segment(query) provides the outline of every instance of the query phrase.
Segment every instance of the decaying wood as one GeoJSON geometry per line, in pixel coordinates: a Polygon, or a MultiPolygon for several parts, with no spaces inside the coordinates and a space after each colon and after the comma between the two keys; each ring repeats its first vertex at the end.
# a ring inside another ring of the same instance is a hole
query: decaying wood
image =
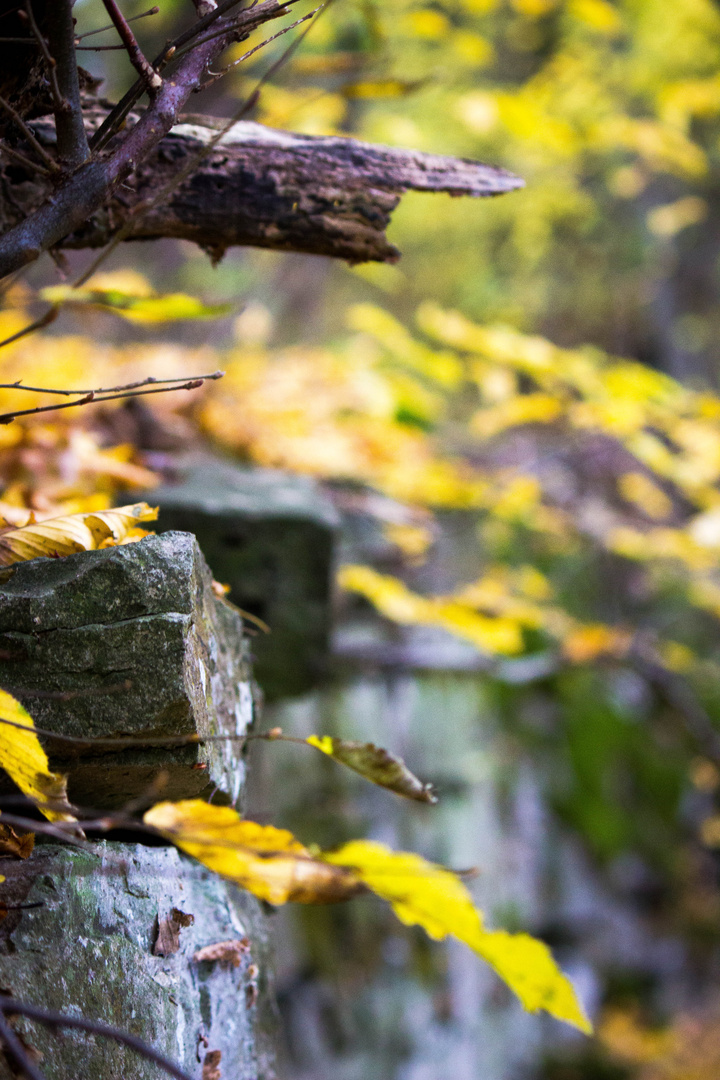
{"type": "MultiPolygon", "coordinates": [[[[385,230],[402,194],[409,190],[479,197],[499,194],[519,187],[523,182],[508,172],[472,161],[374,145],[348,138],[325,138],[291,134],[248,122],[238,122],[169,199],[146,214],[138,215],[128,239],[180,238],[194,241],[218,258],[229,246],[244,245],[332,256],[353,262],[397,260],[399,252],[385,237],[385,230]]],[[[139,204],[169,182],[215,133],[210,120],[194,117],[176,126],[99,211],[91,215],[82,226],[59,241],[59,246],[73,248],[101,247],[128,223],[139,204]]],[[[8,165],[0,176],[0,224],[5,228],[23,219],[46,194],[46,180],[36,177],[22,188],[17,183],[18,167],[8,165]]],[[[48,139],[52,135],[50,123],[36,125],[48,139]]]]}

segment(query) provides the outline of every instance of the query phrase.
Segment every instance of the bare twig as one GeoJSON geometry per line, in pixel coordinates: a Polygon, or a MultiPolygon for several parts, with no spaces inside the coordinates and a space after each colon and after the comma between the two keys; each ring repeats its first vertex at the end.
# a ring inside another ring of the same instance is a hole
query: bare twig
{"type": "MultiPolygon", "coordinates": [[[[143,1057],[155,1063],[169,1075],[179,1080],[192,1080],[192,1078],[166,1057],[135,1036],[109,1025],[82,1017],[75,1017],[43,1009],[25,1002],[0,995],[0,1013],[20,1015],[39,1022],[51,1028],[69,1028],[109,1038],[130,1048],[143,1057]]],[[[44,1080],[41,1073],[27,1073],[31,1080],[44,1080]]],[[[3,1040],[7,1036],[3,1030],[3,1040]]],[[[23,1064],[23,1068],[27,1071],[27,1066],[23,1064]]]]}
{"type": "Polygon", "coordinates": [[[35,1066],[23,1044],[6,1019],[4,1015],[0,1015],[0,1041],[4,1052],[11,1060],[26,1080],[45,1080],[44,1074],[35,1066]]]}
{"type": "MultiPolygon", "coordinates": [[[[9,424],[18,417],[42,414],[52,411],[57,411],[89,404],[169,392],[177,390],[192,390],[200,388],[204,383],[205,379],[200,377],[170,386],[163,386],[151,389],[127,391],[116,393],[99,395],[93,391],[74,401],[62,403],[55,405],[40,406],[33,408],[0,414],[0,425],[9,424]]],[[[209,377],[216,378],[217,374],[209,377]]]]}
{"type": "MultiPolygon", "coordinates": [[[[155,101],[143,114],[110,155],[102,159],[94,158],[86,162],[71,175],[38,210],[5,232],[0,238],[0,278],[31,262],[80,226],[109,198],[114,190],[169,132],[192,92],[201,85],[207,69],[235,38],[238,29],[234,21],[227,33],[216,40],[200,44],[177,66],[172,79],[164,81],[155,101]]],[[[252,11],[252,21],[264,21],[277,16],[287,6],[278,0],[266,0],[252,11]]],[[[212,19],[218,12],[211,12],[205,19],[212,19]]],[[[201,26],[206,20],[198,20],[196,26],[201,26]]]]}
{"type": "Polygon", "coordinates": [[[145,57],[129,24],[118,7],[116,0],[103,0],[104,5],[123,44],[131,62],[145,84],[151,96],[155,97],[162,84],[162,79],[145,57]]]}
{"type": "Polygon", "coordinates": [[[37,139],[32,131],[10,103],[0,96],[0,107],[6,114],[10,116],[16,126],[23,136],[45,163],[51,172],[56,173],[59,171],[58,163],[51,157],[37,139]]]}
{"type": "Polygon", "coordinates": [[[220,71],[216,73],[211,73],[211,78],[206,81],[203,85],[203,89],[205,89],[224,76],[255,53],[262,49],[294,28],[309,20],[321,10],[324,5],[320,5],[309,13],[292,23],[246,52],[220,71]]]}
{"type": "MultiPolygon", "coordinates": [[[[239,108],[196,155],[191,155],[183,168],[162,188],[150,199],[138,204],[128,216],[126,221],[107,246],[74,283],[75,288],[80,286],[93,275],[101,264],[116,247],[131,234],[138,220],[151,211],[154,207],[168,199],[177,189],[198,167],[236,123],[257,103],[262,86],[270,78],[285,64],[302,42],[312,26],[312,21],[307,28],[292,42],[260,78],[252,92],[239,108]]],[[[322,10],[327,8],[333,0],[328,0],[325,4],[310,13],[310,17],[315,16],[322,10]]],[[[280,6],[270,17],[276,17],[285,13],[286,7],[280,6]]]]}
{"type": "Polygon", "coordinates": [[[187,376],[163,379],[159,379],[152,376],[130,383],[107,388],[65,390],[61,389],[33,387],[24,385],[21,380],[11,383],[0,384],[0,389],[14,389],[25,390],[29,392],[67,396],[94,394],[94,395],[134,390],[149,385],[170,385],[187,382],[189,377],[193,380],[216,380],[224,376],[224,372],[219,370],[212,373],[191,377],[187,376]]]}
{"type": "MultiPolygon", "coordinates": [[[[76,43],[88,37],[114,29],[114,24],[111,23],[104,26],[84,33],[76,36],[76,43]]],[[[131,23],[146,17],[158,14],[160,10],[158,6],[154,7],[137,15],[125,18],[127,23],[131,23]]]]}
{"type": "MultiPolygon", "coordinates": [[[[63,111],[66,107],[57,77],[57,61],[52,54],[35,18],[31,0],[26,0],[24,15],[27,16],[33,36],[43,55],[45,62],[53,99],[57,123],[57,112],[63,111]]],[[[65,0],[58,0],[57,5],[58,9],[64,5],[65,0]]]]}
{"type": "Polygon", "coordinates": [[[15,149],[10,147],[3,143],[0,143],[0,151],[4,153],[9,157],[14,160],[27,169],[32,173],[36,173],[47,176],[51,175],[50,170],[33,161],[15,149]]]}
{"type": "Polygon", "coordinates": [[[24,337],[51,324],[57,317],[59,313],[59,306],[54,305],[39,318],[32,323],[6,338],[0,341],[0,348],[7,346],[24,337]]]}
{"type": "MultiPolygon", "coordinates": [[[[91,149],[100,150],[121,127],[125,119],[142,94],[143,90],[143,82],[138,79],[111,111],[91,138],[91,149]]],[[[175,54],[177,50],[198,36],[201,32],[234,7],[238,6],[244,0],[224,0],[217,7],[202,18],[189,30],[185,32],[173,41],[168,43],[152,62],[153,69],[159,72],[175,54]]]]}

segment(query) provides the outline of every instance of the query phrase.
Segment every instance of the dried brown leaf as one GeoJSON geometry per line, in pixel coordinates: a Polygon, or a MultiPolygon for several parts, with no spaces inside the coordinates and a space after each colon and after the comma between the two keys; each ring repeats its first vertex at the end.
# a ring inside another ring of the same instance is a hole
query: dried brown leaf
{"type": "Polygon", "coordinates": [[[35,835],[31,832],[19,834],[10,826],[0,822],[0,856],[8,856],[27,860],[34,847],[35,835]]]}
{"type": "Polygon", "coordinates": [[[220,942],[200,948],[193,956],[194,962],[218,962],[228,964],[233,967],[239,967],[243,956],[249,951],[250,944],[247,936],[239,939],[220,942]]]}
{"type": "Polygon", "coordinates": [[[157,956],[171,956],[179,950],[180,940],[180,929],[194,924],[194,916],[173,907],[165,919],[159,921],[157,937],[153,949],[153,954],[157,956]]]}

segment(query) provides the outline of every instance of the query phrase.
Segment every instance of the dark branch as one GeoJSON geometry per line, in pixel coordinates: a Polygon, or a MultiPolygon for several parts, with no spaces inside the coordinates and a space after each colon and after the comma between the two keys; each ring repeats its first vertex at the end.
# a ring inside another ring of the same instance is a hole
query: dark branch
{"type": "MultiPolygon", "coordinates": [[[[189,1075],[167,1058],[138,1038],[115,1027],[81,1017],[74,1017],[46,1010],[22,1001],[0,995],[0,1012],[4,1015],[20,1015],[39,1022],[51,1028],[69,1028],[108,1038],[127,1046],[143,1057],[153,1062],[177,1080],[192,1080],[189,1075]]],[[[32,1080],[43,1080],[42,1074],[36,1071],[28,1074],[32,1080]]],[[[7,1032],[3,1030],[2,1035],[4,1040],[7,1032]]],[[[21,1066],[27,1071],[27,1063],[21,1066]]]]}
{"type": "MultiPolygon", "coordinates": [[[[207,67],[239,36],[238,19],[233,19],[227,33],[200,44],[185,56],[171,77],[166,79],[155,100],[129,132],[121,137],[115,149],[103,160],[90,160],[76,170],[39,209],[0,237],[0,278],[35,260],[41,253],[58,244],[103,206],[118,185],[148,157],[171,128],[190,94],[201,86],[207,67]]],[[[247,26],[254,26],[284,13],[285,6],[277,0],[266,0],[247,13],[247,26]]]]}
{"type": "MultiPolygon", "coordinates": [[[[54,96],[56,86],[59,97],[55,104],[55,117],[58,152],[61,161],[72,169],[80,165],[90,156],[84,125],[75,50],[75,34],[71,0],[54,0],[48,6],[47,18],[48,38],[51,54],[48,61],[53,80],[54,96]]],[[[27,10],[31,12],[30,2],[27,10]]],[[[40,34],[39,41],[43,40],[40,34]]]]}
{"type": "Polygon", "coordinates": [[[116,0],[103,0],[106,9],[134,67],[145,84],[153,98],[163,83],[159,74],[155,71],[142,52],[130,26],[117,5],[116,0]]]}

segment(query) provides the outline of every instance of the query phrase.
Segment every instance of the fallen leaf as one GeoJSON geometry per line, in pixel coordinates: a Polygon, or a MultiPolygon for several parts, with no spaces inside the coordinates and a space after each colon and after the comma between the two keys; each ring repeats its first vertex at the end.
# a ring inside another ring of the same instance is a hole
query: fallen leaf
{"type": "Polygon", "coordinates": [[[140,539],[146,533],[137,529],[139,522],[155,520],[158,514],[157,508],[152,508],[145,502],[105,511],[74,514],[31,523],[0,535],[0,565],[6,566],[38,557],[58,557],[85,550],[94,550],[123,543],[129,538],[140,539]]]}
{"type": "Polygon", "coordinates": [[[207,1053],[204,1057],[201,1080],[222,1080],[222,1076],[219,1064],[222,1058],[222,1054],[220,1050],[215,1050],[207,1053]]]}
{"type": "Polygon", "coordinates": [[[177,908],[172,908],[167,917],[159,922],[157,938],[153,947],[153,954],[157,956],[171,956],[179,950],[180,940],[180,929],[194,924],[194,915],[183,912],[177,908]]]}
{"type": "Polygon", "coordinates": [[[306,903],[325,903],[341,901],[364,890],[362,885],[348,872],[316,858],[287,831],[245,820],[232,808],[212,806],[200,800],[186,800],[175,803],[167,802],[157,804],[144,814],[144,822],[152,826],[183,850],[211,869],[235,882],[265,901],[276,905],[291,901],[306,903]]]}
{"type": "Polygon", "coordinates": [[[239,939],[220,942],[200,948],[193,956],[193,962],[217,962],[229,965],[236,968],[240,966],[243,956],[249,952],[249,941],[247,937],[239,939]]]}
{"type": "Polygon", "coordinates": [[[32,832],[22,834],[18,834],[12,827],[0,822],[0,856],[13,856],[22,859],[27,859],[32,852],[34,845],[35,837],[32,832]]]}
{"type": "Polygon", "coordinates": [[[346,741],[328,736],[311,735],[305,741],[312,746],[358,773],[372,782],[409,799],[432,804],[438,801],[431,784],[421,782],[407,767],[402,759],[371,743],[365,743],[346,741]]]}
{"type": "Polygon", "coordinates": [[[5,691],[0,690],[0,767],[4,769],[23,793],[37,803],[43,814],[51,821],[76,821],[67,800],[66,777],[50,771],[47,757],[35,733],[33,720],[21,704],[5,691]]]}

